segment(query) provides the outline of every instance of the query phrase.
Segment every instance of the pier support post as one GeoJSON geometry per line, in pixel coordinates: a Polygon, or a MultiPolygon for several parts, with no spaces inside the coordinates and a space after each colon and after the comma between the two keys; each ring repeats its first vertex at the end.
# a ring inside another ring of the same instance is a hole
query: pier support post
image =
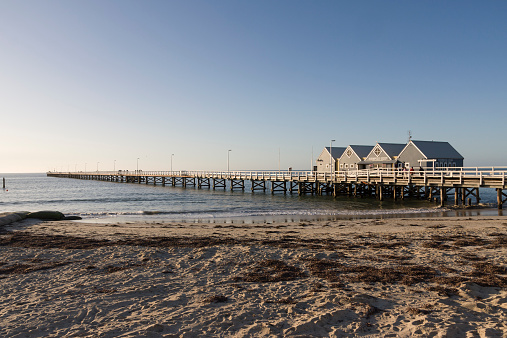
{"type": "Polygon", "coordinates": [[[271,193],[273,194],[277,191],[282,191],[285,195],[287,190],[286,187],[286,181],[276,182],[278,181],[271,181],[271,193]]]}
{"type": "Polygon", "coordinates": [[[224,188],[225,191],[226,187],[226,179],[214,178],[213,179],[213,190],[215,190],[217,188],[224,188]]]}
{"type": "Polygon", "coordinates": [[[198,189],[203,189],[201,188],[205,187],[209,188],[210,186],[210,179],[208,178],[204,178],[198,177],[197,180],[198,189]]]}
{"type": "Polygon", "coordinates": [[[252,193],[256,190],[263,190],[265,193],[266,189],[266,181],[264,180],[259,181],[251,180],[251,189],[252,193]]]}
{"type": "Polygon", "coordinates": [[[299,181],[298,184],[298,195],[303,195],[301,194],[309,193],[314,194],[315,190],[314,183],[312,182],[303,182],[299,181]]]}
{"type": "Polygon", "coordinates": [[[507,201],[507,194],[504,193],[502,189],[503,188],[497,188],[497,197],[498,209],[502,209],[503,207],[503,203],[507,201]]]}
{"type": "Polygon", "coordinates": [[[244,181],[245,180],[235,179],[231,179],[231,183],[230,188],[231,191],[234,191],[235,188],[240,188],[243,192],[245,188],[244,181]]]}
{"type": "Polygon", "coordinates": [[[291,195],[293,193],[295,189],[298,189],[299,183],[298,181],[289,181],[289,191],[291,195]]]}
{"type": "Polygon", "coordinates": [[[476,204],[480,204],[479,188],[470,188],[472,189],[463,188],[463,204],[465,204],[465,202],[468,196],[472,195],[472,196],[476,197],[476,204]]]}

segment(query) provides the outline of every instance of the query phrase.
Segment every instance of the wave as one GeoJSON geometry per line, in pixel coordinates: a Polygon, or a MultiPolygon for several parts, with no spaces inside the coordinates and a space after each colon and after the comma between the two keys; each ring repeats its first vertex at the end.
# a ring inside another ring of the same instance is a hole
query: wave
{"type": "Polygon", "coordinates": [[[238,211],[193,211],[187,212],[165,211],[159,211],[153,210],[130,212],[106,212],[78,213],[74,214],[86,218],[112,218],[116,217],[176,220],[207,219],[220,219],[262,217],[301,216],[308,217],[331,216],[349,217],[370,216],[378,216],[420,214],[443,212],[450,210],[443,208],[407,208],[405,209],[387,209],[365,210],[272,210],[268,211],[264,210],[238,211]]]}

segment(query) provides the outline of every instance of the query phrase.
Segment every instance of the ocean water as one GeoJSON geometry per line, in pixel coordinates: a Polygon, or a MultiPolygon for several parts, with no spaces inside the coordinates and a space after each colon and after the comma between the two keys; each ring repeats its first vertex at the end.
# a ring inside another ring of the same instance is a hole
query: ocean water
{"type": "MultiPolygon", "coordinates": [[[[251,222],[312,220],[346,218],[407,216],[416,215],[439,216],[450,213],[427,201],[406,199],[402,201],[383,200],[379,201],[373,198],[360,198],[305,195],[259,192],[252,193],[247,185],[245,191],[216,190],[140,184],[133,184],[48,177],[43,173],[35,174],[0,174],[6,181],[6,188],[0,190],[0,212],[52,210],[58,210],[67,215],[77,215],[88,221],[96,222],[123,221],[159,221],[204,222],[251,222]]],[[[481,189],[481,202],[494,204],[496,200],[495,190],[481,189]]],[[[464,215],[474,215],[486,211],[458,211],[464,215]]],[[[453,215],[458,212],[450,211],[453,215]]]]}

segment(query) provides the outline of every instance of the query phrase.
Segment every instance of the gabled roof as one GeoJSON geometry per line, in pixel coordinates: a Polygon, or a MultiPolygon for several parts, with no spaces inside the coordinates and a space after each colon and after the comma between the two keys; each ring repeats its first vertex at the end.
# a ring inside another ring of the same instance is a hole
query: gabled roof
{"type": "Polygon", "coordinates": [[[349,145],[349,146],[361,159],[366,158],[374,146],[360,145],[349,145]]]}
{"type": "Polygon", "coordinates": [[[406,145],[407,144],[387,143],[378,143],[378,144],[392,159],[393,157],[394,156],[398,156],[405,147],[406,145]]]}
{"type": "MultiPolygon", "coordinates": [[[[341,157],[344,152],[347,149],[344,147],[332,147],[332,157],[336,159],[341,157]]],[[[326,150],[329,154],[330,150],[330,147],[325,147],[326,150]]]]}
{"type": "Polygon", "coordinates": [[[457,152],[448,142],[432,141],[417,141],[411,140],[412,143],[429,159],[447,158],[452,159],[464,159],[462,155],[457,152]]]}

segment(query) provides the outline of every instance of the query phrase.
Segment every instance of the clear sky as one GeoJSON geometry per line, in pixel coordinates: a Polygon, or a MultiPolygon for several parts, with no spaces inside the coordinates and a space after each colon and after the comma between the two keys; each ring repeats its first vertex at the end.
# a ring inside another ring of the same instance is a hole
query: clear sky
{"type": "Polygon", "coordinates": [[[311,161],[334,139],[333,147],[354,144],[373,145],[377,142],[406,143],[409,129],[414,139],[448,141],[465,157],[465,166],[507,165],[506,139],[507,119],[507,1],[311,1],[307,0],[203,1],[190,0],[172,1],[87,0],[83,1],[0,0],[0,172],[42,172],[51,170],[97,170],[128,169],[169,170],[172,156],[174,170],[226,170],[229,149],[231,170],[292,168],[309,170],[311,161]]]}

